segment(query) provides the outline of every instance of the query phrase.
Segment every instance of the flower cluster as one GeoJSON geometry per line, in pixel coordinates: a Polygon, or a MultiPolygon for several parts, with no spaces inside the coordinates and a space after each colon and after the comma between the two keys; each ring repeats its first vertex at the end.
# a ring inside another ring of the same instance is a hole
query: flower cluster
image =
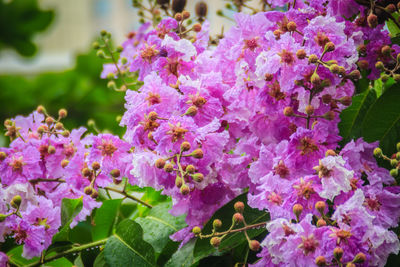
{"type": "Polygon", "coordinates": [[[399,251],[399,242],[395,234],[388,229],[397,225],[400,213],[388,210],[398,210],[400,203],[399,191],[388,171],[378,166],[372,155],[373,144],[369,144],[360,139],[340,148],[338,126],[340,112],[351,104],[351,97],[354,93],[354,81],[360,78],[360,70],[370,70],[369,78],[377,78],[382,68],[379,64],[391,64],[400,47],[391,44],[388,33],[381,24],[371,22],[371,15],[383,4],[379,3],[372,7],[351,0],[347,1],[292,1],[272,1],[272,8],[290,3],[288,12],[270,11],[249,15],[241,13],[235,15],[236,26],[226,33],[215,48],[207,47],[207,22],[190,35],[182,31],[182,21],[189,16],[184,12],[163,20],[154,29],[140,32],[141,43],[127,41],[123,44],[125,61],[118,67],[137,72],[144,84],[139,91],[128,91],[126,95],[126,110],[120,125],[128,127],[125,138],[134,147],[132,171],[140,186],[151,186],[172,197],[174,204],[171,212],[175,215],[186,213],[189,227],[173,235],[175,239],[188,241],[193,235],[189,230],[204,223],[215,210],[244,189],[249,187],[249,206],[270,212],[271,220],[267,226],[270,233],[262,243],[259,266],[286,265],[295,262],[310,266],[323,259],[328,264],[338,262],[352,262],[362,252],[369,264],[383,266],[388,255],[399,251]],[[339,257],[336,251],[340,249],[344,251],[339,257]]]}
{"type": "Polygon", "coordinates": [[[120,182],[121,176],[131,177],[129,171],[132,154],[130,153],[131,145],[110,134],[90,135],[82,136],[87,130],[83,128],[75,129],[70,132],[65,129],[61,120],[67,116],[67,111],[61,108],[57,119],[49,116],[41,105],[35,112],[26,117],[19,116],[5,121],[6,135],[10,137],[11,142],[9,148],[0,148],[0,172],[2,189],[0,193],[0,242],[4,242],[4,237],[12,237],[19,244],[24,244],[23,257],[30,258],[37,256],[52,243],[52,238],[58,231],[61,224],[61,203],[63,198],[83,198],[83,208],[70,225],[72,227],[90,215],[93,209],[100,206],[101,202],[96,201],[99,187],[104,187],[113,182],[120,182]]]}

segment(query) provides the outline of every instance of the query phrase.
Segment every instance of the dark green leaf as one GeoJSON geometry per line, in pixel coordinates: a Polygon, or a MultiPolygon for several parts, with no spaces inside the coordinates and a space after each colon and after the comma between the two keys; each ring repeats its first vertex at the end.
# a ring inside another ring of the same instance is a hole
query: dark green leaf
{"type": "Polygon", "coordinates": [[[100,252],[98,256],[97,256],[95,261],[94,262],[93,267],[108,267],[108,266],[105,260],[104,253],[105,252],[100,252]]]}
{"type": "Polygon", "coordinates": [[[170,240],[169,240],[167,244],[164,247],[157,259],[157,265],[160,266],[164,266],[166,263],[177,250],[178,250],[180,244],[181,243],[170,240]]]}
{"type": "Polygon", "coordinates": [[[101,207],[96,210],[96,214],[94,220],[95,225],[92,229],[92,235],[93,241],[104,239],[112,234],[113,227],[115,222],[122,199],[113,199],[104,201],[101,207]]]}
{"type": "Polygon", "coordinates": [[[63,200],[62,198],[61,211],[61,223],[62,223],[61,227],[59,231],[53,238],[53,242],[62,241],[68,241],[69,239],[70,224],[73,220],[79,213],[81,210],[83,205],[82,198],[74,199],[70,199],[64,198],[63,200]]]}
{"type": "Polygon", "coordinates": [[[109,266],[118,267],[123,267],[132,266],[139,267],[156,266],[155,259],[155,253],[153,247],[148,243],[143,240],[143,231],[139,224],[132,220],[126,219],[120,223],[117,227],[116,233],[108,239],[104,249],[104,256],[106,261],[109,266]]]}
{"type": "Polygon", "coordinates": [[[172,255],[171,259],[166,263],[165,267],[184,267],[197,266],[196,262],[198,262],[194,259],[193,252],[195,245],[195,240],[193,239],[186,244],[172,255]]]}
{"type": "Polygon", "coordinates": [[[185,220],[184,216],[175,217],[168,213],[172,206],[172,202],[166,202],[153,207],[147,216],[142,218],[142,217],[137,218],[135,221],[139,223],[143,229],[144,233],[143,239],[151,244],[157,253],[160,253],[168,242],[169,240],[169,236],[174,233],[186,226],[185,220]]]}

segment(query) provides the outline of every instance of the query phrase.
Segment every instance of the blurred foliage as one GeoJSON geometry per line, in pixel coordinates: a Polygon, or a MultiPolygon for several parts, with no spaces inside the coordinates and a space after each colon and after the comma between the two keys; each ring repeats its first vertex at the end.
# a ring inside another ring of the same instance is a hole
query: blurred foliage
{"type": "Polygon", "coordinates": [[[11,118],[23,113],[25,116],[35,110],[38,105],[44,105],[50,114],[56,116],[59,109],[65,107],[68,111],[68,118],[64,121],[67,128],[70,129],[87,125],[88,119],[94,119],[99,130],[108,130],[115,134],[122,134],[124,129],[117,124],[116,117],[123,114],[124,93],[119,93],[107,88],[106,81],[99,78],[102,68],[103,60],[99,59],[93,50],[86,54],[77,56],[75,67],[70,70],[59,72],[52,72],[44,73],[31,77],[26,77],[26,75],[0,75],[0,119],[4,121],[7,118],[11,118]]]}
{"type": "Polygon", "coordinates": [[[54,17],[54,12],[50,10],[46,11],[40,10],[38,6],[37,0],[14,0],[10,1],[0,0],[0,48],[9,47],[14,48],[17,52],[23,56],[32,56],[36,53],[37,49],[36,45],[32,41],[33,36],[38,32],[45,30],[51,23],[54,17]]]}

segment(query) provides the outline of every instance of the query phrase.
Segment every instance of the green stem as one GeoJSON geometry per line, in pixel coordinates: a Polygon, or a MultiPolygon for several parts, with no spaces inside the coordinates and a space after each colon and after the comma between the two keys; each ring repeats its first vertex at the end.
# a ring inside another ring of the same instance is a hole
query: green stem
{"type": "Polygon", "coordinates": [[[149,208],[153,208],[154,207],[150,204],[135,197],[131,195],[130,195],[124,191],[119,190],[115,188],[109,187],[104,187],[104,189],[118,193],[123,195],[128,198],[140,203],[141,204],[149,208]]]}
{"type": "Polygon", "coordinates": [[[76,247],[74,247],[70,249],[59,253],[49,257],[45,257],[43,261],[40,261],[29,264],[24,267],[37,267],[42,265],[43,264],[65,256],[69,254],[76,253],[86,249],[89,248],[102,245],[105,244],[108,239],[101,239],[103,240],[96,241],[76,247]]]}

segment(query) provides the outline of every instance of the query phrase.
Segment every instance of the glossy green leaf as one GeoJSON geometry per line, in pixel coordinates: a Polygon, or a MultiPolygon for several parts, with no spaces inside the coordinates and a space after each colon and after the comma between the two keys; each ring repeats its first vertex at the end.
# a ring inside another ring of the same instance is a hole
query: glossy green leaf
{"type": "Polygon", "coordinates": [[[115,234],[108,239],[104,249],[104,255],[107,265],[115,267],[126,267],[130,266],[141,267],[156,266],[154,249],[150,244],[143,240],[143,231],[140,225],[134,221],[127,219],[118,224],[115,234]]]}
{"type": "Polygon", "coordinates": [[[172,202],[166,202],[153,207],[149,213],[146,217],[138,217],[135,221],[140,224],[143,229],[144,233],[143,239],[152,245],[156,252],[160,253],[168,242],[169,240],[169,236],[174,233],[186,226],[185,217],[183,216],[176,217],[171,215],[168,211],[172,208],[172,202]]]}
{"type": "Polygon", "coordinates": [[[102,252],[99,253],[94,262],[93,267],[108,267],[108,266],[105,259],[103,250],[102,252]]]}
{"type": "Polygon", "coordinates": [[[195,245],[195,240],[193,239],[187,243],[181,248],[173,254],[171,258],[165,265],[165,267],[186,267],[197,266],[196,262],[198,261],[193,257],[193,252],[195,245]]]}
{"type": "Polygon", "coordinates": [[[74,199],[70,199],[64,198],[63,200],[62,198],[61,211],[61,227],[59,231],[53,238],[53,242],[61,241],[65,241],[69,240],[68,233],[69,235],[70,228],[70,224],[73,220],[79,213],[81,210],[83,206],[82,198],[74,199]]]}
{"type": "Polygon", "coordinates": [[[92,235],[93,241],[100,240],[105,238],[111,235],[115,222],[117,218],[118,211],[122,201],[122,199],[113,199],[104,201],[101,207],[96,210],[94,221],[94,226],[92,229],[92,235]]]}
{"type": "Polygon", "coordinates": [[[346,143],[351,140],[357,138],[361,136],[361,126],[363,122],[366,113],[369,108],[374,102],[376,99],[376,94],[374,90],[369,89],[360,94],[353,97],[352,100],[352,105],[342,111],[340,118],[341,120],[338,126],[339,128],[340,134],[343,138],[343,143],[346,143]]]}

